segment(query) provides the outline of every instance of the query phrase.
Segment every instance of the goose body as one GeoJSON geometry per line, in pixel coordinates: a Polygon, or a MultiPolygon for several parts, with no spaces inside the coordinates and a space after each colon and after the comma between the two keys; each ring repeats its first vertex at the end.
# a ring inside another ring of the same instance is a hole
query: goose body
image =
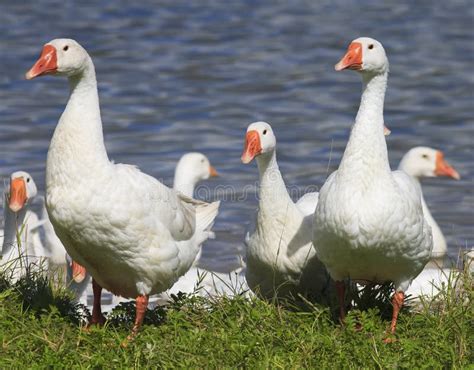
{"type": "Polygon", "coordinates": [[[49,252],[49,256],[48,260],[50,269],[59,268],[61,271],[64,267],[66,271],[66,285],[74,294],[76,301],[85,305],[87,305],[87,289],[91,282],[91,276],[83,267],[76,262],[68,255],[64,246],[56,234],[53,226],[49,218],[46,208],[43,203],[42,216],[44,235],[44,243],[45,247],[49,252]]]}
{"type": "MultiPolygon", "coordinates": [[[[60,159],[55,146],[55,133],[48,156],[46,194],[47,206],[51,221],[59,238],[63,243],[71,257],[87,268],[99,285],[115,294],[127,298],[158,293],[167,289],[190,267],[199,250],[201,243],[207,239],[207,227],[213,220],[217,211],[218,204],[214,204],[212,209],[206,204],[195,201],[169,189],[150,176],[144,174],[135,167],[121,164],[104,163],[98,178],[74,179],[83,185],[79,186],[65,177],[66,171],[64,158],[60,159]],[[196,208],[201,211],[202,218],[196,221],[196,208]]],[[[76,176],[76,170],[82,178],[87,175],[80,168],[70,169],[71,177],[76,176]]]]}
{"type": "Polygon", "coordinates": [[[290,198],[276,160],[276,140],[270,125],[265,122],[256,122],[248,126],[242,161],[247,163],[256,158],[260,175],[259,192],[259,205],[255,230],[249,237],[247,241],[247,264],[246,277],[248,285],[253,291],[268,299],[278,296],[285,296],[302,294],[321,301],[324,290],[328,287],[329,277],[324,267],[316,256],[311,242],[313,213],[317,202],[317,193],[304,196],[296,205],[290,198]]]}
{"type": "Polygon", "coordinates": [[[67,265],[67,253],[63,245],[55,233],[54,228],[50,221],[45,205],[43,204],[42,212],[41,217],[44,222],[43,224],[44,236],[44,242],[45,248],[49,251],[50,255],[49,260],[51,265],[54,266],[63,267],[67,265]]]}
{"type": "MultiPolygon", "coordinates": [[[[336,70],[353,69],[360,71],[363,79],[363,92],[359,110],[351,134],[338,170],[331,174],[321,189],[314,219],[314,233],[313,240],[318,256],[327,268],[332,278],[338,282],[340,301],[344,294],[344,279],[348,278],[363,283],[375,283],[394,282],[396,292],[393,299],[394,311],[391,328],[394,333],[399,309],[403,305],[404,294],[411,282],[422,270],[430,258],[432,243],[431,229],[423,214],[420,185],[404,172],[390,170],[383,126],[383,106],[388,74],[388,62],[383,47],[378,41],[368,38],[360,38],[352,42],[346,54],[336,66],[336,70]]],[[[344,310],[341,304],[341,319],[344,319],[344,310]]]]}
{"type": "Polygon", "coordinates": [[[85,267],[93,277],[94,292],[93,323],[103,322],[100,306],[100,295],[102,287],[125,298],[137,297],[137,316],[132,335],[136,333],[143,319],[149,295],[161,292],[171,287],[176,280],[190,268],[201,245],[207,238],[218,209],[219,202],[209,204],[194,200],[168,188],[154,178],[143,173],[135,166],[110,163],[104,146],[98,94],[94,66],[89,55],[78,43],[70,39],[56,39],[45,45],[40,58],[27,74],[29,79],[48,73],[68,76],[71,93],[66,107],[55,130],[48,152],[46,170],[46,205],[50,219],[56,233],[71,257],[85,267]]]}

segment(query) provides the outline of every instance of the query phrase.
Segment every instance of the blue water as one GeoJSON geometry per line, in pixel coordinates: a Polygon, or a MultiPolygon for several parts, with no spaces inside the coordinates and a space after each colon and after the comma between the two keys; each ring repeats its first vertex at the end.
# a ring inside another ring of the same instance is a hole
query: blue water
{"type": "Polygon", "coordinates": [[[43,194],[45,162],[50,137],[67,100],[68,91],[65,79],[48,77],[26,82],[23,76],[37,58],[44,43],[58,37],[74,37],[89,51],[95,63],[98,78],[106,144],[111,160],[138,165],[144,171],[171,184],[175,162],[189,150],[205,152],[222,176],[206,183],[211,191],[204,198],[224,198],[215,227],[217,238],[205,244],[202,266],[225,271],[237,265],[236,255],[244,253],[243,236],[256,207],[255,185],[258,175],[254,164],[246,166],[239,162],[246,126],[254,120],[266,120],[273,125],[278,140],[278,159],[288,185],[304,191],[307,187],[320,188],[329,172],[337,169],[360,100],[360,78],[354,73],[336,73],[333,68],[352,39],[362,35],[376,38],[384,44],[392,65],[386,101],[385,120],[392,132],[388,140],[390,160],[394,168],[404,153],[413,146],[426,145],[441,149],[462,176],[462,180],[430,179],[422,185],[426,199],[448,240],[451,256],[455,256],[459,247],[470,247],[474,245],[473,144],[474,133],[473,82],[474,42],[473,31],[474,7],[469,0],[425,2],[397,1],[390,2],[368,1],[210,1],[188,2],[170,1],[152,2],[101,1],[99,6],[86,2],[51,1],[3,2],[0,6],[0,176],[4,180],[12,171],[22,169],[31,172],[43,194]],[[250,185],[246,199],[238,199],[250,185]]]}

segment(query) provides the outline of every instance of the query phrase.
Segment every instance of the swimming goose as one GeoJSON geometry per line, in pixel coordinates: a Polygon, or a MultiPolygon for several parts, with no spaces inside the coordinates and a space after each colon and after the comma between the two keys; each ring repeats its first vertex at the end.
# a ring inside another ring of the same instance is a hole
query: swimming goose
{"type": "Polygon", "coordinates": [[[191,152],[183,155],[176,166],[174,179],[173,188],[178,191],[189,197],[193,197],[195,187],[198,182],[209,179],[209,178],[218,176],[216,169],[211,165],[209,159],[204,154],[196,152],[191,152]]]}
{"type": "Polygon", "coordinates": [[[252,291],[268,299],[278,296],[296,296],[301,293],[320,302],[323,298],[323,294],[329,283],[329,277],[326,270],[320,261],[316,258],[311,239],[312,220],[317,201],[318,193],[305,194],[296,205],[291,199],[287,190],[276,159],[276,139],[271,126],[265,122],[256,122],[249,125],[247,129],[243,153],[241,159],[244,164],[248,164],[256,157],[260,177],[259,192],[259,205],[255,230],[249,237],[247,241],[247,264],[246,277],[248,285],[252,291]]]}
{"type": "MultiPolygon", "coordinates": [[[[391,332],[395,332],[398,314],[411,281],[418,275],[429,260],[432,247],[431,229],[423,214],[420,186],[403,171],[391,171],[389,164],[384,132],[383,106],[387,82],[389,66],[383,46],[376,40],[366,37],[353,40],[341,61],[335,65],[336,71],[349,69],[359,71],[363,81],[363,89],[360,107],[338,170],[330,175],[321,189],[314,219],[313,240],[318,256],[327,268],[331,276],[337,283],[338,295],[341,303],[345,292],[344,280],[348,278],[361,283],[371,282],[375,283],[394,282],[393,309],[391,332]]],[[[345,316],[344,305],[340,303],[340,318],[342,322],[345,316]]]]}
{"type": "Polygon", "coordinates": [[[67,77],[70,85],[69,100],[56,128],[48,151],[46,169],[46,207],[55,231],[69,255],[87,269],[93,277],[94,300],[91,324],[101,324],[105,320],[101,312],[100,299],[102,287],[125,298],[136,298],[136,318],[129,340],[134,337],[142,323],[150,295],[166,290],[191,267],[202,243],[208,238],[209,230],[217,214],[219,202],[209,204],[197,201],[167,187],[154,178],[141,172],[137,167],[124,164],[114,164],[108,158],[104,143],[95,70],[92,60],[84,48],[72,39],[55,39],[45,45],[38,60],[26,74],[27,79],[50,74],[67,77]]]}
{"type": "Polygon", "coordinates": [[[2,259],[1,263],[3,268],[7,268],[13,281],[16,281],[22,274],[26,272],[26,268],[38,268],[40,264],[42,268],[46,268],[44,257],[45,257],[45,251],[40,238],[39,228],[42,224],[37,215],[29,208],[33,200],[37,194],[37,187],[30,174],[23,171],[18,171],[11,174],[8,187],[4,191],[4,236],[2,246],[2,259]]]}
{"type": "MultiPolygon", "coordinates": [[[[432,148],[419,146],[410,149],[403,157],[399,165],[398,169],[403,171],[409,175],[419,183],[421,188],[421,179],[427,177],[433,177],[444,176],[459,180],[461,175],[444,159],[444,154],[440,151],[432,148]]],[[[447,253],[447,243],[441,230],[431,214],[422,195],[421,199],[423,207],[423,211],[425,218],[431,227],[433,236],[433,248],[431,254],[431,258],[425,269],[429,267],[443,267],[443,261],[447,253]]]]}

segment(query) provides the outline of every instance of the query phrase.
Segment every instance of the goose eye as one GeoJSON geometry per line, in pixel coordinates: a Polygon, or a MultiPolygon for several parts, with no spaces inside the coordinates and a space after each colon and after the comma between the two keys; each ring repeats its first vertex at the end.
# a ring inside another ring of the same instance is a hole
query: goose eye
{"type": "Polygon", "coordinates": [[[30,181],[30,178],[27,178],[27,183],[31,182],[30,181]]]}
{"type": "Polygon", "coordinates": [[[67,45],[62,48],[64,49],[62,50],[67,51],[69,47],[67,46],[69,45],[67,45]]]}
{"type": "Polygon", "coordinates": [[[267,131],[266,128],[263,132],[263,135],[266,135],[267,131]]]}
{"type": "Polygon", "coordinates": [[[201,158],[201,163],[204,163],[205,161],[204,157],[202,160],[201,158]]]}
{"type": "Polygon", "coordinates": [[[427,159],[428,159],[428,155],[426,154],[424,154],[423,153],[422,158],[427,159]]]}
{"type": "Polygon", "coordinates": [[[368,50],[369,48],[370,50],[374,48],[374,46],[375,45],[371,44],[368,46],[368,50]]]}

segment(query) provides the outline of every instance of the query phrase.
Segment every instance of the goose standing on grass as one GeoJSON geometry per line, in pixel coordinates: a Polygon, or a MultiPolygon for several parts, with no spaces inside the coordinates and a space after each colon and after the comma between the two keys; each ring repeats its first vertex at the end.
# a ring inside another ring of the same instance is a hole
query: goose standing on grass
{"type": "MultiPolygon", "coordinates": [[[[409,176],[401,171],[391,172],[384,134],[383,106],[388,76],[389,66],[383,46],[376,40],[364,37],[354,40],[349,46],[345,55],[335,67],[336,71],[349,69],[358,71],[362,75],[363,89],[360,107],[338,170],[331,174],[321,189],[314,219],[313,240],[318,256],[325,265],[337,285],[339,300],[343,300],[345,287],[344,280],[348,278],[361,283],[375,283],[394,282],[395,290],[392,301],[393,309],[391,332],[395,332],[399,311],[404,301],[404,293],[429,260],[432,247],[431,229],[423,214],[420,186],[409,176]]],[[[344,304],[340,304],[340,316],[342,322],[345,317],[344,304]]]]}
{"type": "Polygon", "coordinates": [[[37,187],[30,174],[23,171],[18,171],[11,174],[8,187],[4,191],[4,236],[2,246],[2,258],[1,263],[3,269],[7,269],[13,281],[17,280],[20,276],[26,272],[26,268],[33,267],[38,268],[45,263],[45,251],[40,238],[39,228],[42,224],[35,212],[30,209],[31,203],[37,194],[37,187]]]}
{"type": "Polygon", "coordinates": [[[243,152],[241,159],[243,163],[248,164],[256,157],[260,177],[259,192],[259,206],[255,230],[247,242],[247,264],[246,277],[248,285],[252,291],[268,299],[278,296],[295,296],[302,294],[321,302],[330,281],[329,276],[325,268],[317,258],[311,242],[312,234],[312,220],[318,197],[318,193],[309,193],[302,197],[296,205],[290,197],[279,169],[276,157],[276,139],[271,126],[265,122],[256,122],[248,125],[243,152]]]}
{"type": "MultiPolygon", "coordinates": [[[[435,177],[444,176],[459,180],[461,175],[444,159],[444,154],[440,151],[432,148],[419,146],[411,149],[405,154],[400,163],[398,169],[403,171],[409,175],[419,183],[421,189],[421,179],[427,177],[435,177]]],[[[443,267],[444,259],[447,253],[447,243],[441,230],[431,214],[422,195],[421,198],[425,218],[431,227],[433,238],[433,247],[430,262],[425,266],[438,268],[443,267]]]]}
{"type": "Polygon", "coordinates": [[[168,188],[152,177],[143,173],[135,166],[112,163],[108,158],[104,143],[95,70],[91,58],[82,46],[72,39],[55,39],[45,45],[38,60],[26,74],[28,80],[48,73],[67,77],[70,85],[70,94],[68,102],[55,130],[48,152],[46,168],[46,207],[55,231],[70,256],[86,268],[93,277],[94,300],[91,324],[102,324],[105,320],[101,311],[101,289],[105,288],[114,294],[129,298],[136,298],[136,319],[129,339],[133,338],[142,324],[150,295],[162,292],[171,287],[178,278],[190,268],[201,245],[207,239],[218,210],[219,202],[209,204],[197,201],[168,188]]]}

